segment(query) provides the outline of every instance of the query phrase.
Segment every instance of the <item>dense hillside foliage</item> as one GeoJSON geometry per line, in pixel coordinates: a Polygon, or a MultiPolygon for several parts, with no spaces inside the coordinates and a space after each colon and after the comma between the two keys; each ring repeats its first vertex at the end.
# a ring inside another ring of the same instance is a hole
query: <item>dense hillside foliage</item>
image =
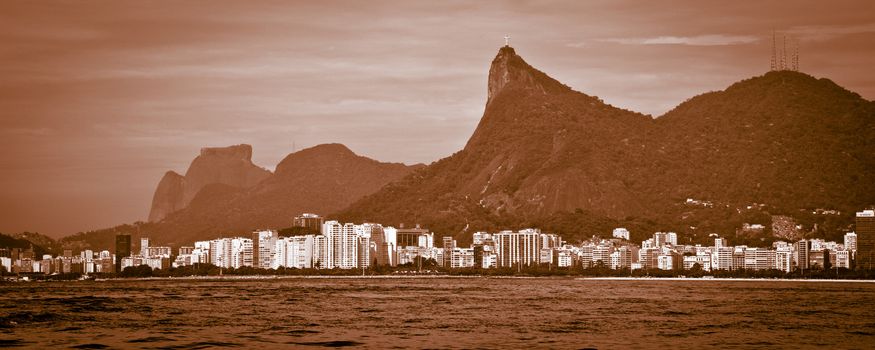
{"type": "Polygon", "coordinates": [[[608,234],[612,227],[631,226],[635,240],[658,230],[677,230],[691,242],[709,240],[710,233],[733,237],[739,241],[768,242],[769,235],[735,237],[737,228],[746,223],[769,225],[773,214],[795,215],[810,208],[830,208],[844,212],[844,224],[831,224],[823,235],[834,236],[847,228],[851,212],[875,203],[875,123],[875,104],[826,80],[791,71],[772,72],[731,85],[725,90],[696,96],[656,119],[610,106],[593,97],[573,90],[526,64],[510,47],[501,48],[490,69],[489,98],[483,118],[464,149],[370,195],[337,214],[345,220],[391,223],[418,223],[465,242],[472,231],[535,226],[565,234],[571,240],[608,234]],[[693,207],[684,203],[688,197],[709,205],[693,207]],[[757,202],[757,213],[744,209],[757,202]]]}

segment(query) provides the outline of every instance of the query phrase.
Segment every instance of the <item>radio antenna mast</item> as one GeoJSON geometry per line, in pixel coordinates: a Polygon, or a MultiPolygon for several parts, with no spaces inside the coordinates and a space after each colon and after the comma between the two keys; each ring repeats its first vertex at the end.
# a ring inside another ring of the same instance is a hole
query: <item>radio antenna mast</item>
{"type": "Polygon", "coordinates": [[[770,71],[776,71],[777,69],[777,62],[776,39],[776,35],[774,30],[773,28],[772,48],[770,64],[770,71]]]}

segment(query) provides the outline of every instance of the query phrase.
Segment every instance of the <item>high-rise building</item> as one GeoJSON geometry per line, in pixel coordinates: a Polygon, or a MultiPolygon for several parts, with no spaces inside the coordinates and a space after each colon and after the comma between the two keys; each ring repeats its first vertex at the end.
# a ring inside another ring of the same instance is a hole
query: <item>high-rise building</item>
{"type": "Polygon", "coordinates": [[[444,236],[442,239],[442,243],[444,253],[442,257],[444,261],[443,260],[442,266],[448,267],[451,266],[452,255],[452,251],[455,247],[455,242],[452,236],[444,236]]]}
{"type": "Polygon", "coordinates": [[[795,252],[795,256],[796,268],[804,271],[810,268],[809,258],[809,254],[810,250],[809,248],[808,241],[804,240],[800,240],[794,244],[795,252]]]}
{"type": "Polygon", "coordinates": [[[852,251],[856,251],[857,249],[857,236],[855,232],[849,232],[844,235],[844,246],[845,250],[852,251]]]}
{"type": "MultiPolygon", "coordinates": [[[[540,241],[541,239],[540,245],[541,249],[549,248],[550,249],[557,248],[561,247],[563,243],[560,236],[556,234],[548,233],[540,233],[540,241]]],[[[544,262],[546,261],[541,261],[544,262]]]]}
{"type": "Polygon", "coordinates": [[[335,268],[348,269],[357,267],[358,259],[358,245],[359,241],[357,237],[355,225],[350,223],[342,224],[336,221],[328,221],[323,224],[322,232],[325,237],[325,251],[323,255],[323,262],[321,267],[330,269],[335,268]]]}
{"type": "Polygon", "coordinates": [[[327,268],[328,264],[327,259],[327,238],[323,227],[323,234],[314,236],[312,255],[312,266],[315,268],[327,268]]]}
{"type": "Polygon", "coordinates": [[[540,231],[536,229],[527,229],[519,232],[505,231],[500,232],[493,235],[493,239],[495,243],[498,267],[512,267],[518,265],[536,265],[539,263],[540,249],[539,245],[540,241],[540,231]]]}
{"type": "Polygon", "coordinates": [[[140,241],[141,241],[140,246],[140,256],[143,257],[149,257],[148,252],[149,254],[150,240],[148,237],[142,237],[140,241]]]}
{"type": "Polygon", "coordinates": [[[856,213],[856,264],[857,268],[870,270],[875,268],[875,210],[866,210],[856,213]]]}
{"type": "Polygon", "coordinates": [[[192,254],[191,263],[210,263],[212,262],[210,254],[211,252],[211,241],[196,241],[194,244],[194,248],[191,254],[192,254]]]}
{"type": "Polygon", "coordinates": [[[776,265],[776,255],[774,250],[763,248],[756,248],[752,247],[744,250],[744,262],[745,260],[744,268],[747,270],[762,270],[775,269],[776,265]]]}
{"type": "Polygon", "coordinates": [[[713,264],[712,265],[711,259],[712,255],[710,253],[702,251],[694,255],[682,256],[682,264],[684,269],[688,270],[692,268],[697,265],[704,271],[710,271],[713,264]]]}
{"type": "Polygon", "coordinates": [[[370,224],[366,223],[362,225],[365,230],[370,230],[370,249],[371,247],[370,257],[372,265],[378,265],[389,266],[394,265],[394,253],[395,247],[390,245],[386,238],[386,234],[381,224],[370,224]]]}
{"type": "Polygon", "coordinates": [[[475,266],[474,252],[472,248],[454,248],[449,251],[449,253],[451,256],[450,263],[449,267],[454,268],[469,268],[475,266]]]}
{"type": "Polygon", "coordinates": [[[639,262],[642,269],[653,269],[657,268],[658,264],[659,249],[653,247],[641,248],[638,253],[639,257],[639,262]]]}
{"type": "Polygon", "coordinates": [[[372,262],[371,259],[372,243],[371,241],[370,230],[367,230],[367,234],[356,234],[357,240],[358,251],[357,253],[358,257],[357,266],[360,268],[366,268],[370,267],[372,262]]]}
{"type": "MultiPolygon", "coordinates": [[[[230,263],[232,268],[250,267],[254,266],[254,242],[252,239],[239,237],[231,240],[230,263]]],[[[268,249],[267,256],[272,257],[273,249],[268,249]]],[[[271,268],[271,266],[269,265],[263,268],[271,268]]],[[[261,242],[266,244],[265,241],[261,242]]]]}
{"type": "Polygon", "coordinates": [[[473,253],[474,265],[475,267],[482,268],[483,263],[484,251],[485,253],[484,246],[481,244],[476,244],[472,246],[473,253]]]}
{"type": "Polygon", "coordinates": [[[252,238],[253,266],[257,268],[265,269],[269,269],[272,267],[274,258],[276,241],[278,234],[275,230],[260,230],[253,232],[252,238]]]}
{"type": "Polygon", "coordinates": [[[614,249],[610,246],[604,245],[598,245],[592,248],[592,256],[591,260],[592,262],[592,266],[596,266],[601,265],[609,267],[611,263],[611,259],[610,257],[614,249]]]}
{"type": "Polygon", "coordinates": [[[653,236],[653,246],[656,247],[660,247],[666,244],[666,242],[667,234],[663,232],[655,232],[653,236]]]}
{"type": "Polygon", "coordinates": [[[384,243],[389,249],[389,259],[391,260],[390,265],[394,266],[398,265],[398,254],[397,252],[401,247],[398,246],[397,235],[398,229],[390,226],[383,228],[383,233],[384,243]]]}
{"type": "Polygon", "coordinates": [[[658,263],[657,264],[657,268],[661,270],[672,270],[676,268],[674,262],[675,260],[671,253],[667,254],[663,254],[659,255],[657,259],[658,263]]]}
{"type": "Polygon", "coordinates": [[[322,233],[322,227],[324,223],[324,218],[316,214],[308,213],[304,213],[300,216],[295,216],[293,222],[293,226],[306,228],[306,232],[315,234],[322,233]]]}
{"type": "Polygon", "coordinates": [[[774,268],[781,271],[788,273],[792,271],[792,265],[793,255],[790,247],[788,246],[786,247],[779,247],[775,252],[775,264],[774,268]]]}
{"type": "Polygon", "coordinates": [[[313,234],[304,236],[286,237],[286,262],[285,266],[300,269],[309,268],[313,268],[313,256],[315,237],[313,234]]]}
{"type": "Polygon", "coordinates": [[[630,250],[626,247],[621,247],[612,252],[609,256],[611,269],[627,269],[631,267],[632,259],[630,250]]]}
{"type": "Polygon", "coordinates": [[[122,259],[131,255],[131,235],[127,234],[120,234],[116,235],[115,244],[115,273],[121,272],[122,263],[122,259]]]}
{"type": "Polygon", "coordinates": [[[670,245],[676,246],[678,241],[677,233],[673,232],[670,232],[666,233],[666,240],[668,244],[672,244],[670,245]]]}
{"type": "Polygon", "coordinates": [[[209,251],[210,263],[221,268],[230,268],[232,264],[231,253],[232,248],[231,245],[232,243],[230,238],[220,238],[210,241],[209,245],[210,253],[209,251]]]}
{"type": "Polygon", "coordinates": [[[147,250],[145,255],[143,255],[144,258],[151,257],[157,257],[162,258],[169,259],[171,255],[171,248],[166,246],[149,246],[147,250]]]}
{"type": "Polygon", "coordinates": [[[732,263],[731,265],[734,270],[741,270],[745,268],[745,250],[749,247],[741,245],[743,246],[734,246],[732,257],[732,263]]]}
{"type": "Polygon", "coordinates": [[[424,247],[431,248],[433,245],[433,234],[430,234],[428,230],[422,228],[418,225],[414,228],[400,228],[396,229],[396,236],[397,248],[416,247],[424,247]]]}

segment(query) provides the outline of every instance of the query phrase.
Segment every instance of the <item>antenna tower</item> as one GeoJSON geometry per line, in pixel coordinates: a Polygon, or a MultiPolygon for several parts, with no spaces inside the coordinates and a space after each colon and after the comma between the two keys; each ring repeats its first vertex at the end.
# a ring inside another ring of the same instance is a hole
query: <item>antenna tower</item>
{"type": "Polygon", "coordinates": [[[793,70],[798,72],[799,70],[799,47],[798,38],[794,38],[795,50],[793,60],[793,70]]]}
{"type": "Polygon", "coordinates": [[[780,70],[786,70],[788,66],[787,65],[788,61],[787,63],[786,40],[786,35],[782,35],[782,50],[781,55],[782,53],[781,59],[780,70]]]}
{"type": "Polygon", "coordinates": [[[770,71],[774,71],[777,70],[777,60],[776,55],[777,57],[776,44],[776,37],[774,29],[773,31],[773,35],[772,48],[770,64],[770,71]]]}

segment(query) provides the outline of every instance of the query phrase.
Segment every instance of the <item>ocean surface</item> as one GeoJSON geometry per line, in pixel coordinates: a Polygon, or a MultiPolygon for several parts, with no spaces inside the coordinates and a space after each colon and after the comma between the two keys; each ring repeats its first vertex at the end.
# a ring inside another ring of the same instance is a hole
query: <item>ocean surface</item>
{"type": "Polygon", "coordinates": [[[56,349],[142,348],[146,349],[363,347],[370,348],[651,348],[678,349],[683,347],[710,348],[875,348],[875,283],[780,281],[581,280],[570,278],[292,278],[249,280],[191,280],[187,279],[22,283],[0,284],[0,347],[56,349]]]}

